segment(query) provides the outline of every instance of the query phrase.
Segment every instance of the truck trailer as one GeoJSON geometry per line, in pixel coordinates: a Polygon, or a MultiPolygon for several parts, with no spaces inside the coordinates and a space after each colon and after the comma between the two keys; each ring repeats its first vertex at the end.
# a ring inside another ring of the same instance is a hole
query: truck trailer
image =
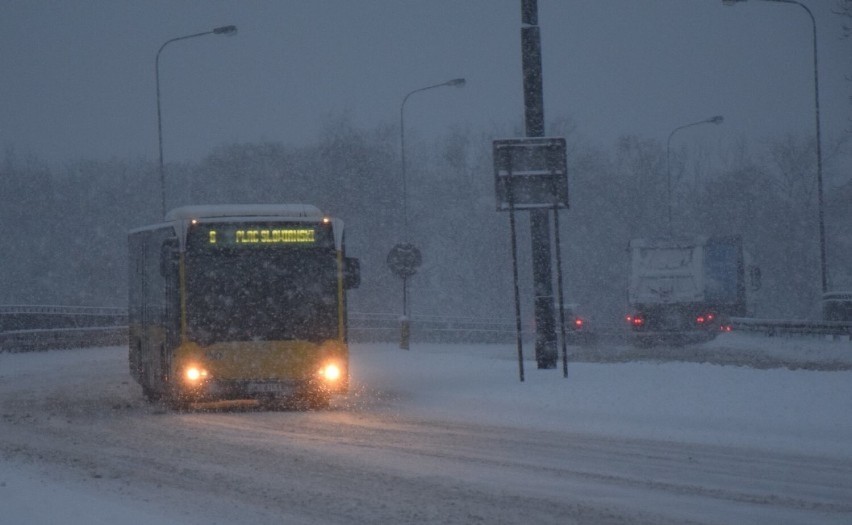
{"type": "Polygon", "coordinates": [[[752,308],[752,292],[759,288],[759,268],[750,265],[744,250],[741,236],[699,236],[632,239],[629,244],[628,302],[632,312],[627,316],[632,340],[638,347],[659,344],[683,344],[709,341],[723,331],[730,330],[730,318],[750,316],[752,308]]]}

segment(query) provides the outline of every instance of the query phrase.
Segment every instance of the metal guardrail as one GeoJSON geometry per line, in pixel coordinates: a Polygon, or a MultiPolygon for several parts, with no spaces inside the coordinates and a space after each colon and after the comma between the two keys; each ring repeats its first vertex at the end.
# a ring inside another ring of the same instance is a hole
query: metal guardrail
{"type": "MultiPolygon", "coordinates": [[[[503,343],[512,342],[516,339],[515,324],[512,319],[438,316],[416,316],[411,318],[411,340],[419,342],[462,342],[503,343]]],[[[352,312],[349,316],[349,336],[352,341],[361,342],[387,342],[399,340],[400,335],[400,315],[383,313],[364,313],[352,312]]]]}
{"type": "MultiPolygon", "coordinates": [[[[16,352],[104,345],[127,344],[127,311],[121,308],[97,308],[50,306],[0,306],[0,352],[16,352]]],[[[421,342],[433,342],[508,343],[516,341],[515,324],[511,319],[437,316],[414,317],[411,322],[411,340],[421,342]]],[[[353,342],[390,342],[398,340],[400,335],[399,316],[394,314],[353,312],[349,316],[349,336],[353,342]]],[[[522,333],[525,338],[533,336],[532,330],[522,333]]]]}
{"type": "Polygon", "coordinates": [[[47,305],[0,305],[0,315],[7,314],[45,314],[68,315],[96,315],[101,316],[112,315],[122,317],[127,315],[127,309],[119,307],[90,307],[47,305]]]}
{"type": "Polygon", "coordinates": [[[846,336],[852,338],[852,322],[838,321],[785,320],[778,319],[732,318],[732,328],[736,331],[747,331],[763,333],[768,336],[795,335],[822,336],[846,336]]]}
{"type": "Polygon", "coordinates": [[[129,323],[126,308],[61,306],[53,305],[2,305],[0,309],[0,333],[30,330],[53,329],[67,329],[97,327],[108,327],[125,326],[129,323]]]}
{"type": "Polygon", "coordinates": [[[0,352],[17,352],[92,346],[106,346],[127,344],[127,309],[118,307],[90,307],[51,305],[0,305],[0,352]]]}
{"type": "Polygon", "coordinates": [[[7,352],[11,353],[88,347],[97,346],[110,346],[127,344],[128,338],[128,331],[126,326],[110,326],[106,327],[95,327],[73,328],[47,329],[19,330],[0,332],[0,352],[7,352]]]}
{"type": "MultiPolygon", "coordinates": [[[[119,308],[91,309],[86,308],[27,306],[9,307],[0,307],[0,351],[13,351],[40,350],[50,348],[70,348],[84,346],[89,336],[89,345],[104,344],[122,344],[127,341],[126,310],[119,308]]],[[[511,343],[516,340],[515,325],[512,319],[436,316],[419,316],[411,319],[411,340],[421,342],[511,343]]],[[[349,335],[351,340],[357,342],[390,342],[398,340],[400,335],[399,316],[395,314],[354,312],[349,315],[349,335]]],[[[522,333],[525,338],[533,337],[533,330],[522,333]]]]}
{"type": "MultiPolygon", "coordinates": [[[[90,346],[127,344],[127,310],[123,308],[112,308],[24,305],[20,306],[0,306],[0,352],[12,352],[90,346]]],[[[435,316],[416,316],[411,319],[411,340],[420,342],[457,343],[512,343],[516,342],[515,321],[507,318],[490,318],[435,316]]],[[[741,318],[732,318],[732,328],[737,331],[762,333],[768,336],[789,336],[793,335],[846,337],[852,340],[852,322],[741,318]]],[[[398,314],[352,312],[349,316],[349,336],[353,342],[394,342],[400,338],[400,319],[398,314]]],[[[622,332],[606,326],[595,326],[594,333],[600,336],[610,335],[613,340],[622,332]]],[[[523,326],[522,338],[528,341],[534,337],[534,329],[523,326]]]]}

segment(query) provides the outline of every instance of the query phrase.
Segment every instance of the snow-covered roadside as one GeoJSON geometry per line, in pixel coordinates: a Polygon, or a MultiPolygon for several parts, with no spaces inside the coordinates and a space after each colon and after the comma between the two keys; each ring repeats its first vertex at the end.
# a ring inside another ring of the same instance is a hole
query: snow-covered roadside
{"type": "MultiPolygon", "coordinates": [[[[390,397],[400,396],[388,409],[428,418],[625,437],[774,450],[852,459],[852,371],[823,371],[755,368],[678,362],[568,363],[568,378],[563,378],[561,366],[555,370],[536,370],[534,360],[525,362],[525,382],[519,382],[515,347],[492,345],[414,345],[407,352],[392,345],[356,345],[353,350],[353,377],[361,388],[384,388],[390,397]]],[[[775,350],[776,339],[751,337],[744,343],[738,338],[727,338],[718,343],[741,345],[740,351],[758,356],[775,350]]],[[[803,341],[788,344],[810,354],[852,352],[849,342],[803,341]]]]}
{"type": "Polygon", "coordinates": [[[129,525],[174,525],[188,523],[183,519],[168,517],[167,509],[158,514],[149,502],[141,503],[128,498],[117,501],[114,494],[91,491],[91,486],[83,487],[60,479],[55,472],[45,471],[43,467],[0,459],[0,522],[10,524],[43,524],[62,523],[68,525],[113,525],[119,523],[129,525]]]}
{"type": "MultiPolygon", "coordinates": [[[[714,451],[732,447],[801,455],[807,463],[812,456],[848,464],[852,459],[852,371],[827,372],[802,369],[761,369],[693,363],[652,362],[598,363],[569,362],[569,378],[563,378],[560,370],[536,370],[533,359],[526,360],[526,382],[519,382],[515,349],[513,345],[439,345],[413,344],[407,352],[392,344],[357,344],[352,346],[352,392],[348,397],[335,400],[331,416],[389,416],[406,421],[481,425],[498,431],[502,427],[522,428],[569,440],[621,438],[670,442],[674,449],[681,443],[713,445],[714,451]]],[[[0,522],[88,524],[95,523],[228,523],[208,497],[179,508],[167,499],[184,500],[183,496],[137,482],[126,492],[127,479],[101,477],[81,485],[71,475],[30,458],[24,463],[13,448],[5,447],[0,457],[0,522]]],[[[128,424],[142,416],[157,428],[126,371],[126,348],[112,348],[0,355],[0,430],[14,418],[29,416],[14,408],[18,393],[27,397],[31,407],[48,406],[40,401],[42,389],[48,397],[85,390],[86,409],[109,411],[113,403],[130,401],[136,408],[122,412],[128,424]]],[[[720,342],[757,356],[778,350],[771,338],[753,338],[746,341],[733,337],[720,342]]],[[[259,414],[255,417],[222,414],[211,417],[248,425],[247,435],[270,431],[251,424],[287,418],[287,414],[259,414]]],[[[793,343],[814,357],[848,351],[848,342],[805,341],[793,343]]],[[[416,462],[416,472],[432,469],[434,457],[406,456],[406,460],[416,462]]],[[[722,522],[722,507],[707,509],[708,521],[722,522]]],[[[495,482],[505,493],[512,493],[512,479],[495,482]]],[[[535,462],[532,452],[513,447],[513,453],[535,462]]],[[[787,510],[769,506],[774,514],[784,516],[787,510]]],[[[188,418],[202,422],[209,418],[201,413],[188,418]]],[[[799,511],[789,510],[788,521],[795,521],[799,511]]],[[[49,420],[52,414],[31,414],[49,420]]],[[[239,513],[255,510],[238,508],[239,513]]]]}

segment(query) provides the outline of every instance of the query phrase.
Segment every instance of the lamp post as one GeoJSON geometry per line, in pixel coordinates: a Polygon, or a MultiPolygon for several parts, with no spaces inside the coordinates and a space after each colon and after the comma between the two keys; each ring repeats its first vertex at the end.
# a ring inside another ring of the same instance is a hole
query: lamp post
{"type": "Polygon", "coordinates": [[[159,66],[160,54],[167,45],[173,42],[213,34],[232,35],[237,32],[237,27],[233,25],[229,25],[215,28],[211,30],[194,34],[173,38],[163,43],[156,54],[155,65],[156,94],[157,106],[158,141],[159,151],[159,171],[161,195],[161,211],[163,216],[165,216],[165,175],[163,155],[163,147],[161,117],[160,89],[159,74],[159,66]]]}
{"type": "Polygon", "coordinates": [[[672,185],[670,165],[670,145],[672,137],[678,131],[690,127],[705,124],[721,124],[723,121],[723,117],[719,115],[710,118],[678,127],[672,130],[667,139],[666,154],[667,188],[668,210],[668,224],[669,236],[673,235],[672,220],[672,185]]]}
{"type": "MultiPolygon", "coordinates": [[[[810,9],[804,4],[795,0],[761,0],[768,2],[799,5],[807,13],[812,23],[813,47],[814,102],[815,112],[816,138],[817,172],[818,225],[819,229],[821,284],[822,293],[827,292],[828,286],[826,255],[826,244],[824,218],[824,208],[821,139],[820,109],[819,98],[819,88],[817,30],[815,19],[810,9]]],[[[733,5],[746,0],[723,0],[723,5],[733,5]]]]}
{"type": "Polygon", "coordinates": [[[405,149],[405,134],[404,115],[405,105],[411,95],[428,90],[446,86],[464,86],[466,81],[464,78],[457,78],[444,82],[413,90],[405,95],[400,106],[400,136],[402,191],[404,232],[403,243],[395,246],[391,253],[391,257],[396,253],[405,255],[406,267],[398,273],[403,278],[403,311],[401,319],[401,328],[400,349],[409,349],[410,326],[408,316],[408,277],[414,274],[416,266],[420,264],[420,253],[409,241],[406,164],[405,149]]]}
{"type": "Polygon", "coordinates": [[[407,195],[406,166],[404,128],[404,113],[405,105],[409,97],[415,93],[446,86],[453,86],[464,87],[466,80],[463,78],[457,78],[448,81],[414,90],[406,94],[401,104],[400,111],[400,136],[401,158],[401,170],[403,189],[403,201],[404,239],[407,243],[409,239],[408,230],[407,195]]]}

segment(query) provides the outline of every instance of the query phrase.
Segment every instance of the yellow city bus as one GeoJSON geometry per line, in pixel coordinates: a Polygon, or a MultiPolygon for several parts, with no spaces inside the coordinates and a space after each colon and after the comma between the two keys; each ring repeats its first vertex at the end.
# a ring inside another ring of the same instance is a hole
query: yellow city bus
{"type": "Polygon", "coordinates": [[[176,407],[203,401],[246,400],[252,403],[295,402],[307,407],[326,407],[332,394],[347,392],[349,381],[346,290],[360,285],[359,260],[345,256],[343,221],[325,216],[317,207],[302,204],[185,206],[168,212],[165,222],[129,231],[129,370],[150,401],[162,400],[176,407]]]}

